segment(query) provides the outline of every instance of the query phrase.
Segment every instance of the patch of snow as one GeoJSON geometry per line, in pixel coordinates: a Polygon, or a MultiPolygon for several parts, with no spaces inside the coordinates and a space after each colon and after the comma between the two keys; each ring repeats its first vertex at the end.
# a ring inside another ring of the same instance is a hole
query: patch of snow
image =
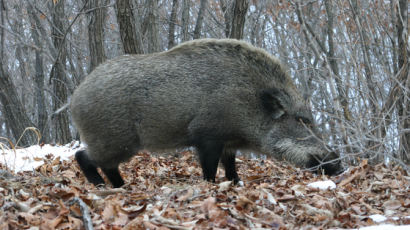
{"type": "MultiPolygon", "coordinates": [[[[406,219],[410,219],[410,216],[404,216],[406,217],[401,217],[401,218],[406,219]]],[[[393,220],[396,220],[401,219],[398,217],[392,217],[393,220]]]]}
{"type": "Polygon", "coordinates": [[[399,226],[388,224],[383,224],[381,225],[377,225],[371,226],[360,228],[360,230],[408,230],[410,229],[410,225],[403,225],[399,226]]]}
{"type": "Polygon", "coordinates": [[[376,215],[372,215],[368,217],[370,218],[375,222],[382,222],[387,220],[388,219],[384,216],[379,214],[374,214],[376,215]]]}
{"type": "Polygon", "coordinates": [[[327,180],[325,181],[319,181],[308,184],[308,187],[315,188],[322,190],[326,190],[329,189],[331,190],[336,188],[336,184],[332,181],[331,180],[327,180]]]}
{"type": "Polygon", "coordinates": [[[0,149],[0,164],[6,165],[9,169],[15,172],[24,171],[29,171],[33,170],[44,163],[43,159],[45,159],[46,155],[51,154],[55,157],[60,157],[60,160],[68,160],[69,157],[75,154],[75,152],[84,147],[77,141],[62,146],[58,145],[53,146],[48,144],[42,146],[36,145],[31,146],[26,148],[13,150],[0,149]]]}

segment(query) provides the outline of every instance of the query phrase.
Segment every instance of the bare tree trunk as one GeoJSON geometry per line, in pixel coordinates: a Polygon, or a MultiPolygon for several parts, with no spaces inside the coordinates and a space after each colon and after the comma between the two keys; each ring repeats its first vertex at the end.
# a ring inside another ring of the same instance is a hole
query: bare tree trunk
{"type": "Polygon", "coordinates": [[[200,2],[200,6],[197,18],[196,25],[194,31],[193,39],[197,39],[201,37],[201,33],[203,22],[204,15],[207,5],[207,0],[201,0],[200,2]]]}
{"type": "Polygon", "coordinates": [[[91,60],[90,67],[90,72],[96,68],[100,64],[106,60],[105,52],[104,47],[104,20],[105,8],[102,8],[104,0],[89,0],[88,8],[91,12],[89,14],[89,20],[88,33],[89,37],[90,59],[91,60]]]}
{"type": "Polygon", "coordinates": [[[228,3],[233,3],[233,2],[225,0],[220,0],[220,2],[221,8],[224,14],[225,26],[225,37],[229,38],[232,26],[231,27],[232,19],[232,12],[233,8],[230,4],[229,6],[228,3]]]}
{"type": "Polygon", "coordinates": [[[410,86],[409,67],[409,63],[408,56],[409,58],[408,41],[408,13],[407,15],[408,7],[408,0],[399,0],[397,12],[397,21],[396,25],[398,38],[397,42],[398,44],[398,63],[399,67],[398,78],[399,81],[402,86],[402,93],[400,93],[398,103],[397,103],[400,126],[399,128],[400,132],[400,142],[399,155],[405,164],[409,164],[410,162],[410,101],[407,99],[410,98],[410,86]]]}
{"type": "Polygon", "coordinates": [[[182,28],[182,41],[188,41],[189,39],[189,18],[190,4],[190,0],[183,0],[182,17],[181,16],[182,28]]]}
{"type": "MultiPolygon", "coordinates": [[[[25,57],[27,53],[22,50],[24,46],[22,45],[24,44],[18,44],[15,50],[15,56],[19,63],[19,68],[20,72],[19,77],[21,80],[21,84],[25,85],[25,88],[29,88],[29,85],[26,85],[29,83],[28,78],[29,75],[27,69],[28,63],[25,59],[25,57]]],[[[14,29],[13,27],[11,28],[15,33],[20,34],[24,34],[23,21],[22,17],[14,22],[14,29]]],[[[32,97],[28,97],[27,94],[30,91],[24,90],[20,92],[21,104],[22,102],[23,107],[28,109],[26,105],[27,105],[27,99],[29,99],[32,97]]],[[[19,15],[22,14],[22,9],[20,8],[25,6],[24,5],[22,6],[16,6],[15,9],[19,15]]],[[[14,79],[18,81],[16,76],[14,79]]],[[[31,111],[26,111],[29,112],[31,111]]]]}
{"type": "MultiPolygon", "coordinates": [[[[66,57],[66,44],[65,46],[62,32],[65,31],[64,28],[63,16],[65,15],[64,8],[64,0],[60,0],[54,4],[55,3],[49,3],[54,5],[50,8],[52,9],[52,19],[53,25],[52,32],[53,42],[55,47],[58,47],[59,52],[59,56],[57,56],[56,65],[54,65],[50,73],[53,84],[53,91],[55,95],[53,98],[53,110],[56,111],[67,102],[68,96],[68,92],[65,73],[66,57]]],[[[55,140],[57,143],[64,144],[70,142],[72,138],[69,127],[69,120],[67,111],[64,111],[54,117],[55,140]]]]}
{"type": "Polygon", "coordinates": [[[148,53],[152,53],[160,51],[159,35],[158,22],[158,0],[149,0],[147,1],[148,15],[148,20],[147,22],[148,26],[147,31],[148,29],[148,53]]]}
{"type": "Polygon", "coordinates": [[[245,23],[245,19],[248,8],[249,2],[248,0],[235,0],[233,9],[234,8],[233,12],[232,21],[231,25],[232,25],[229,37],[232,38],[239,39],[243,39],[243,32],[245,23]]]}
{"type": "Polygon", "coordinates": [[[27,146],[36,143],[36,136],[32,132],[28,132],[23,136],[21,136],[26,128],[34,126],[27,115],[25,110],[18,97],[16,89],[11,79],[7,69],[7,62],[5,54],[5,30],[4,32],[5,24],[5,16],[7,9],[4,0],[0,0],[0,4],[1,18],[0,39],[0,89],[0,101],[3,106],[2,115],[5,117],[6,123],[9,127],[16,141],[20,139],[19,146],[27,146]]]}
{"type": "Polygon", "coordinates": [[[134,12],[133,6],[131,0],[116,0],[117,14],[117,20],[119,25],[120,35],[123,45],[124,52],[127,54],[143,54],[143,48],[140,30],[139,25],[135,23],[134,16],[134,12]]]}
{"type": "Polygon", "coordinates": [[[168,49],[171,49],[175,44],[175,31],[176,19],[178,7],[178,0],[173,0],[171,13],[169,22],[169,26],[168,43],[168,49]]]}
{"type": "Polygon", "coordinates": [[[48,114],[47,114],[45,94],[44,93],[45,89],[44,85],[45,77],[43,70],[44,69],[42,53],[41,52],[42,44],[40,41],[40,37],[39,33],[38,28],[42,26],[37,16],[34,11],[33,7],[29,4],[27,7],[28,14],[31,22],[31,36],[35,44],[35,45],[40,48],[35,50],[35,78],[34,76],[36,88],[35,95],[35,100],[37,108],[37,127],[42,135],[41,142],[49,142],[49,131],[47,125],[47,120],[48,114]]]}

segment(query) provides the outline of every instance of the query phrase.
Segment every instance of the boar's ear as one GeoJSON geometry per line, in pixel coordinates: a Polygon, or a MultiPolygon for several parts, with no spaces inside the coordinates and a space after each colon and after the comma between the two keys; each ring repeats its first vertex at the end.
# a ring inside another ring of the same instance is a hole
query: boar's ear
{"type": "Polygon", "coordinates": [[[277,89],[271,88],[273,89],[266,89],[262,91],[261,96],[261,101],[264,108],[273,118],[273,119],[277,119],[281,117],[285,112],[284,108],[280,101],[280,94],[281,94],[277,89]]]}

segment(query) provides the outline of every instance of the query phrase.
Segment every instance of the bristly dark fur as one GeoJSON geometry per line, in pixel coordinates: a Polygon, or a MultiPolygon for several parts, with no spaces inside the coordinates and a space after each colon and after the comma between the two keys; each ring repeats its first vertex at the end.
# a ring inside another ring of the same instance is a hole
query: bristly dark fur
{"type": "Polygon", "coordinates": [[[95,69],[76,90],[71,99],[72,117],[83,141],[88,144],[87,151],[76,154],[76,158],[88,180],[96,185],[103,182],[95,168],[100,167],[114,186],[118,187],[124,183],[118,171],[118,165],[131,157],[139,150],[144,149],[156,151],[182,147],[194,146],[197,150],[205,179],[214,181],[218,164],[220,159],[226,171],[226,177],[235,182],[239,180],[235,165],[235,150],[242,149],[254,151],[290,161],[299,166],[306,167],[314,155],[320,159],[328,153],[321,143],[311,136],[312,131],[307,130],[300,120],[313,120],[310,110],[298,92],[287,72],[277,59],[263,50],[252,46],[245,42],[229,39],[201,39],[184,43],[168,51],[146,55],[125,55],[106,62],[95,69]]]}

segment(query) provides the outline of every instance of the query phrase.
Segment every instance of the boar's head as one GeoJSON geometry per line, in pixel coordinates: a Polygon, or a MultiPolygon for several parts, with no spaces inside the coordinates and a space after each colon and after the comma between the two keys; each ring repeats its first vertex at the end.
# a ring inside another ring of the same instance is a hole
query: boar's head
{"type": "Polygon", "coordinates": [[[321,168],[327,175],[334,175],[340,173],[342,170],[341,162],[338,155],[327,148],[320,137],[319,133],[314,124],[314,120],[311,111],[304,101],[297,93],[292,95],[285,91],[274,89],[271,89],[262,91],[261,98],[265,112],[271,116],[271,120],[269,123],[269,129],[262,141],[262,151],[279,159],[284,159],[300,167],[307,168],[316,171],[321,168]]]}

